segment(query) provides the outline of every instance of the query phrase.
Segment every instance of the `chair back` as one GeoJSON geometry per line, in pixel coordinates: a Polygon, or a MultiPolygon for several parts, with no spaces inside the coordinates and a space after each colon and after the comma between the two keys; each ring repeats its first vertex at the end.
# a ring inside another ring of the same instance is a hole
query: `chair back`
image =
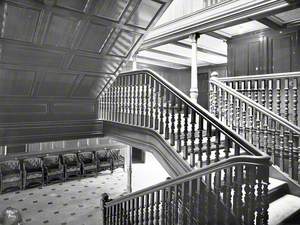
{"type": "Polygon", "coordinates": [[[86,163],[92,163],[94,160],[94,156],[93,152],[81,152],[79,153],[78,154],[79,158],[81,162],[86,163]]]}
{"type": "Polygon", "coordinates": [[[24,169],[28,172],[34,172],[41,171],[42,169],[43,163],[41,159],[42,158],[28,158],[23,160],[24,169]]]}
{"type": "Polygon", "coordinates": [[[43,159],[45,167],[47,167],[49,169],[54,169],[59,167],[60,163],[60,159],[59,155],[52,155],[50,156],[45,156],[43,159]]]}
{"type": "Polygon", "coordinates": [[[19,160],[10,160],[2,162],[0,164],[0,170],[3,176],[4,176],[12,174],[19,174],[21,169],[20,168],[20,164],[19,160]]]}
{"type": "Polygon", "coordinates": [[[78,158],[76,154],[72,153],[67,153],[69,154],[64,154],[63,157],[63,163],[66,165],[73,166],[77,166],[78,162],[78,158]]]}

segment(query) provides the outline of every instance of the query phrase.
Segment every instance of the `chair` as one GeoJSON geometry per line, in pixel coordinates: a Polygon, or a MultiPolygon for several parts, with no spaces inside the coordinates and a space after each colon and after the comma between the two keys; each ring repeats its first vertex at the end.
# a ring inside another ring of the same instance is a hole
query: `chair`
{"type": "Polygon", "coordinates": [[[117,150],[111,150],[111,154],[113,163],[113,169],[120,168],[126,169],[125,168],[125,161],[124,157],[120,154],[120,150],[116,149],[117,150]]]}
{"type": "Polygon", "coordinates": [[[65,179],[66,180],[71,176],[81,176],[81,168],[80,163],[76,154],[74,153],[67,153],[62,156],[63,160],[64,169],[65,179]]]}
{"type": "Polygon", "coordinates": [[[58,179],[64,181],[64,169],[59,155],[51,155],[43,157],[45,176],[46,183],[47,185],[49,181],[58,179]]]}
{"type": "Polygon", "coordinates": [[[95,156],[96,154],[97,167],[97,171],[110,170],[111,170],[111,174],[113,171],[113,164],[111,156],[110,150],[97,150],[95,156]]]}
{"type": "Polygon", "coordinates": [[[25,189],[29,184],[34,183],[39,183],[42,185],[44,185],[44,172],[43,163],[41,159],[42,158],[27,158],[23,160],[23,188],[25,189]]]}
{"type": "Polygon", "coordinates": [[[2,193],[6,188],[13,187],[17,187],[20,189],[22,189],[22,173],[20,163],[18,160],[9,160],[0,163],[0,193],[2,193]]]}
{"type": "Polygon", "coordinates": [[[88,173],[95,173],[96,176],[97,172],[97,165],[94,154],[93,152],[79,152],[78,155],[79,160],[81,164],[82,174],[84,176],[88,173]]]}

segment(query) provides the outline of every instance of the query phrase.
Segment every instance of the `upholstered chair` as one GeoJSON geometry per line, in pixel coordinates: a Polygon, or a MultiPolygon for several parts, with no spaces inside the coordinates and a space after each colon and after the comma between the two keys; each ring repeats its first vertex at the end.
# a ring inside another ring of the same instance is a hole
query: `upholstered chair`
{"type": "Polygon", "coordinates": [[[59,180],[64,181],[64,169],[59,155],[48,155],[43,158],[44,166],[44,168],[46,184],[47,184],[52,180],[59,180]]]}
{"type": "Polygon", "coordinates": [[[12,187],[17,187],[20,189],[22,189],[22,175],[21,168],[19,160],[7,160],[9,161],[0,162],[0,193],[1,193],[6,189],[12,187]]]}
{"type": "Polygon", "coordinates": [[[82,175],[84,176],[90,173],[97,175],[97,166],[94,154],[93,152],[79,152],[78,155],[79,160],[81,164],[82,170],[82,175]]]}
{"type": "Polygon", "coordinates": [[[24,190],[29,184],[41,183],[39,184],[44,185],[44,173],[43,162],[41,158],[34,157],[36,158],[27,158],[23,160],[23,186],[24,190]]]}
{"type": "Polygon", "coordinates": [[[113,170],[113,164],[111,156],[111,154],[110,150],[99,150],[95,152],[97,164],[97,171],[110,170],[112,174],[113,170]]]}
{"type": "Polygon", "coordinates": [[[77,154],[73,153],[67,153],[62,155],[64,170],[65,178],[66,181],[70,176],[81,176],[81,166],[77,156],[77,154]]]}
{"type": "Polygon", "coordinates": [[[125,161],[124,157],[120,154],[120,150],[118,149],[114,149],[116,150],[111,150],[111,154],[113,163],[113,169],[120,168],[126,169],[125,168],[125,161]]]}

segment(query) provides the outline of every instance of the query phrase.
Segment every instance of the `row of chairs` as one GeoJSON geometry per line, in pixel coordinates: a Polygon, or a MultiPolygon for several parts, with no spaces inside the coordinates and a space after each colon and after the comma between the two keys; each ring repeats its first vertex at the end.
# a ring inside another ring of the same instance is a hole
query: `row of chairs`
{"type": "Polygon", "coordinates": [[[81,177],[89,174],[97,176],[99,171],[110,170],[112,174],[114,169],[121,167],[124,169],[124,157],[120,154],[120,150],[113,150],[105,149],[107,150],[90,151],[71,153],[48,155],[41,157],[33,157],[20,160],[17,159],[0,162],[0,193],[1,193],[8,188],[17,187],[20,189],[25,189],[32,184],[36,184],[47,185],[50,181],[57,180],[65,181],[72,177],[77,176],[81,177]]]}

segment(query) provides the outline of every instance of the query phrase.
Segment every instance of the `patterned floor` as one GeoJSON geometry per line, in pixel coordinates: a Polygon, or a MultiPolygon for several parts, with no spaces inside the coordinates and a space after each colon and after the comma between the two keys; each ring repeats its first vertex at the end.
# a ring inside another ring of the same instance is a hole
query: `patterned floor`
{"type": "Polygon", "coordinates": [[[40,188],[34,188],[22,191],[13,192],[0,195],[0,212],[10,206],[19,209],[22,214],[24,225],[41,225],[45,224],[52,225],[92,225],[99,224],[100,220],[100,198],[102,193],[108,193],[111,198],[118,196],[126,192],[127,178],[126,173],[121,169],[116,169],[112,175],[108,171],[101,174],[96,178],[94,177],[54,184],[40,188]]]}

